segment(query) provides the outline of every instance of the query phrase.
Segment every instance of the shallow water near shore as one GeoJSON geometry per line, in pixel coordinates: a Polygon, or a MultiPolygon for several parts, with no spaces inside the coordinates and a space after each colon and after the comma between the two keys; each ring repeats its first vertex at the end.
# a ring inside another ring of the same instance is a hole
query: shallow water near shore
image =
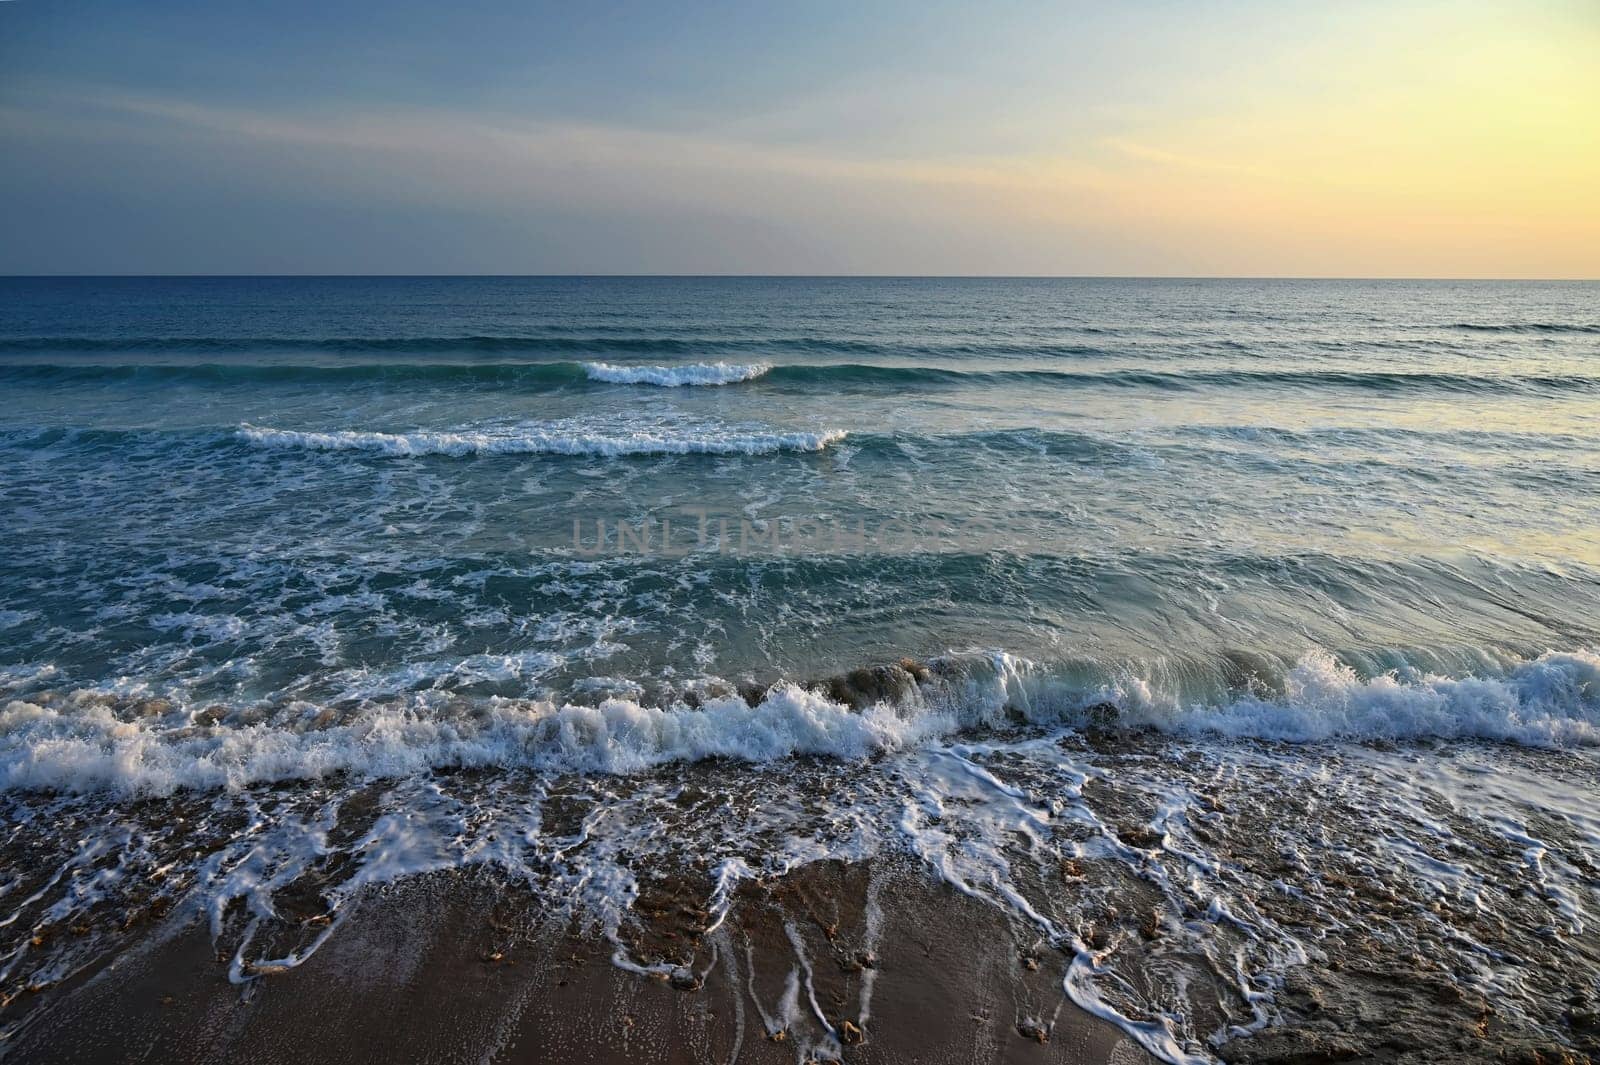
{"type": "Polygon", "coordinates": [[[0,318],[0,816],[0,1046],[42,1046],[125,956],[203,928],[216,978],[247,997],[310,972],[410,884],[490,885],[533,937],[574,934],[625,975],[691,996],[733,985],[752,1038],[800,1059],[899,1053],[872,998],[886,884],[925,884],[931,920],[959,904],[989,915],[981,956],[1006,970],[1004,1038],[1037,1047],[1066,1011],[1167,1062],[1359,1052],[1427,1060],[1431,1039],[1462,1057],[1595,1052],[1600,1013],[1600,818],[1595,813],[1600,713],[1600,288],[1589,284],[484,278],[480,279],[3,279],[0,318]],[[844,940],[769,932],[805,923],[770,894],[837,895],[854,923],[844,940]],[[839,1003],[815,997],[821,949],[850,974],[839,1003]]]}

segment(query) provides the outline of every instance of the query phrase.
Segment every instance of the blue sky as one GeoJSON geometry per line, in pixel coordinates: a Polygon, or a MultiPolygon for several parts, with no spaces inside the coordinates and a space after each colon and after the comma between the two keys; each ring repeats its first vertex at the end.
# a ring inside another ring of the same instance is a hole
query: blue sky
{"type": "Polygon", "coordinates": [[[1584,190],[1600,187],[1599,82],[1600,8],[1586,2],[1341,3],[1324,8],[1252,2],[1108,4],[521,4],[81,3],[11,0],[0,16],[0,272],[517,272],[1016,273],[1579,276],[1600,274],[1600,219],[1584,190]]]}

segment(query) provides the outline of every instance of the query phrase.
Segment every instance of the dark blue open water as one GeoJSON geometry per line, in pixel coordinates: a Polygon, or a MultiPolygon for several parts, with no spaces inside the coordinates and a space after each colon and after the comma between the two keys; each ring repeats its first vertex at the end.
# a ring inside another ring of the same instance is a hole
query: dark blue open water
{"type": "Polygon", "coordinates": [[[1407,666],[1447,675],[1500,670],[1518,659],[1594,646],[1600,627],[1600,290],[1591,284],[1050,280],[568,279],[18,279],[0,283],[0,491],[6,549],[0,560],[0,665],[15,679],[49,667],[53,685],[133,687],[186,704],[391,698],[432,691],[565,698],[598,682],[668,702],[695,683],[810,679],[858,666],[972,650],[1018,655],[1090,694],[1138,680],[1159,700],[1218,702],[1252,677],[1272,688],[1306,654],[1325,650],[1366,675],[1407,666]]]}

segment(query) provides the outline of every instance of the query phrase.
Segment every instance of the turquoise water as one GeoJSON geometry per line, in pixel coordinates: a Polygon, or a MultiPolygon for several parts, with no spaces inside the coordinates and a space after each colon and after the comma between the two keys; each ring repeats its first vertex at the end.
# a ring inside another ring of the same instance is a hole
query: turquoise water
{"type": "Polygon", "coordinates": [[[1447,676],[1501,672],[1519,660],[1594,647],[1600,626],[1600,288],[1590,284],[1091,280],[524,279],[198,279],[0,281],[0,490],[6,549],[0,561],[0,666],[17,686],[47,669],[49,686],[134,691],[197,707],[403,699],[421,692],[574,700],[602,691],[665,705],[707,685],[806,680],[902,658],[1004,650],[1092,700],[1140,682],[1177,703],[1225,701],[1243,688],[1272,692],[1307,653],[1328,652],[1364,676],[1407,667],[1447,676]]]}
{"type": "MultiPolygon", "coordinates": [[[[1389,1018],[1397,994],[1421,996],[1426,1029],[1357,1031],[1373,1047],[1575,1045],[1567,1005],[1593,1000],[1600,829],[1594,794],[1600,705],[1600,292],[1595,284],[1074,280],[548,279],[194,279],[0,279],[0,1038],[24,1057],[51,1042],[50,1016],[84,1012],[144,929],[204,920],[229,978],[243,984],[296,968],[386,884],[470,868],[564,930],[574,920],[606,937],[617,965],[689,987],[743,957],[790,974],[786,998],[749,993],[753,1011],[802,1058],[843,1056],[834,1023],[799,1007],[797,976],[839,944],[741,944],[736,889],[820,861],[873,864],[858,952],[877,953],[875,901],[908,868],[1004,911],[1020,957],[1041,951],[1062,995],[1165,1061],[1195,1062],[1269,1027],[1303,1040],[1354,1013],[1305,1011],[1298,987],[1327,988],[1389,1018]],[[667,881],[689,894],[706,923],[683,940],[652,937],[639,893],[667,881]]],[[[855,1022],[871,1036],[866,982],[855,1022]]]]}

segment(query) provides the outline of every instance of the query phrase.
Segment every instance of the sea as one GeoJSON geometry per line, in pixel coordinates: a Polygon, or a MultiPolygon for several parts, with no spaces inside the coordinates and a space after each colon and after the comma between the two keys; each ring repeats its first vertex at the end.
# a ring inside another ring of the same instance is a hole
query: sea
{"type": "MultiPolygon", "coordinates": [[[[608,938],[620,967],[661,975],[703,963],[638,948],[636,899],[661,870],[701,887],[714,934],[741,884],[821,861],[900,863],[985,903],[1065,960],[1060,992],[1165,1061],[1197,1061],[1306,1016],[1305,980],[1344,981],[1360,950],[1492,1005],[1503,1029],[1570,1042],[1572,1008],[1600,991],[1600,283],[1316,280],[516,277],[0,278],[0,854],[0,1001],[80,978],[118,950],[118,919],[140,906],[209,924],[230,977],[241,984],[300,965],[338,930],[353,899],[409,877],[475,867],[608,938]],[[312,882],[318,922],[286,920],[283,899],[312,882]],[[1135,884],[1149,911],[1106,918],[1135,884]]],[[[795,995],[764,1005],[811,1053],[838,1047],[836,1026],[795,995]]]]}

